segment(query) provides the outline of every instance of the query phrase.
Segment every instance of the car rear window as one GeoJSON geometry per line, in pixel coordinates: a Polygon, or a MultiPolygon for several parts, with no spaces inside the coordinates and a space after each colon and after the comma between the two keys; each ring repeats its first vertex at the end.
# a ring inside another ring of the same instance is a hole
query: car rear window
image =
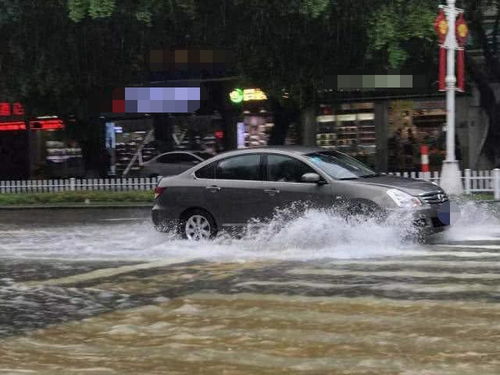
{"type": "Polygon", "coordinates": [[[214,179],[215,177],[215,167],[216,163],[213,163],[201,168],[195,172],[195,176],[198,178],[207,179],[214,179]]]}

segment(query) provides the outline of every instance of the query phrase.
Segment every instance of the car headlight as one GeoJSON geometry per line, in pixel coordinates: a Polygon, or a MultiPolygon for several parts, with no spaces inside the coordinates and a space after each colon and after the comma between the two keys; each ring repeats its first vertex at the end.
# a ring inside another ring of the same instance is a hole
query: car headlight
{"type": "Polygon", "coordinates": [[[407,208],[412,208],[417,207],[422,205],[422,202],[416,197],[410,195],[400,190],[396,189],[391,189],[386,192],[397,205],[398,207],[407,208]]]}

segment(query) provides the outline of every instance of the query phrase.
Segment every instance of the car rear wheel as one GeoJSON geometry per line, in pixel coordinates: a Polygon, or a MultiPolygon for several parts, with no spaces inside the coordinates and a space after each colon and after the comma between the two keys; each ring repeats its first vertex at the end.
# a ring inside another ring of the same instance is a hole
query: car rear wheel
{"type": "Polygon", "coordinates": [[[216,236],[217,231],[215,221],[211,215],[207,212],[202,210],[192,210],[183,215],[182,220],[181,218],[180,233],[183,238],[194,241],[207,240],[212,238],[216,236]]]}

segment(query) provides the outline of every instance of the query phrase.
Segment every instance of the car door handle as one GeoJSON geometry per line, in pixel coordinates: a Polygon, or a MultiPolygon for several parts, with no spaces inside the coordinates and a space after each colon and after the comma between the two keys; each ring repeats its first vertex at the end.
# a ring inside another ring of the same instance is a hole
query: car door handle
{"type": "Polygon", "coordinates": [[[208,190],[213,193],[220,191],[222,189],[218,186],[214,185],[209,185],[211,186],[206,186],[205,189],[208,190]]]}
{"type": "Polygon", "coordinates": [[[269,195],[272,196],[273,196],[280,193],[281,192],[277,189],[265,189],[264,192],[269,195]]]}

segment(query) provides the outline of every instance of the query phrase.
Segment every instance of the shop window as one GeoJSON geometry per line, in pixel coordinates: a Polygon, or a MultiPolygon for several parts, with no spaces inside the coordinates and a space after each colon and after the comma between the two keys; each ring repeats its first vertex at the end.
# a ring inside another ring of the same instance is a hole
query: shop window
{"type": "Polygon", "coordinates": [[[337,150],[344,152],[361,160],[373,166],[376,149],[376,135],[373,109],[375,105],[371,102],[364,103],[342,104],[337,111],[330,115],[321,115],[317,117],[317,135],[316,137],[317,145],[325,148],[337,150]]]}

